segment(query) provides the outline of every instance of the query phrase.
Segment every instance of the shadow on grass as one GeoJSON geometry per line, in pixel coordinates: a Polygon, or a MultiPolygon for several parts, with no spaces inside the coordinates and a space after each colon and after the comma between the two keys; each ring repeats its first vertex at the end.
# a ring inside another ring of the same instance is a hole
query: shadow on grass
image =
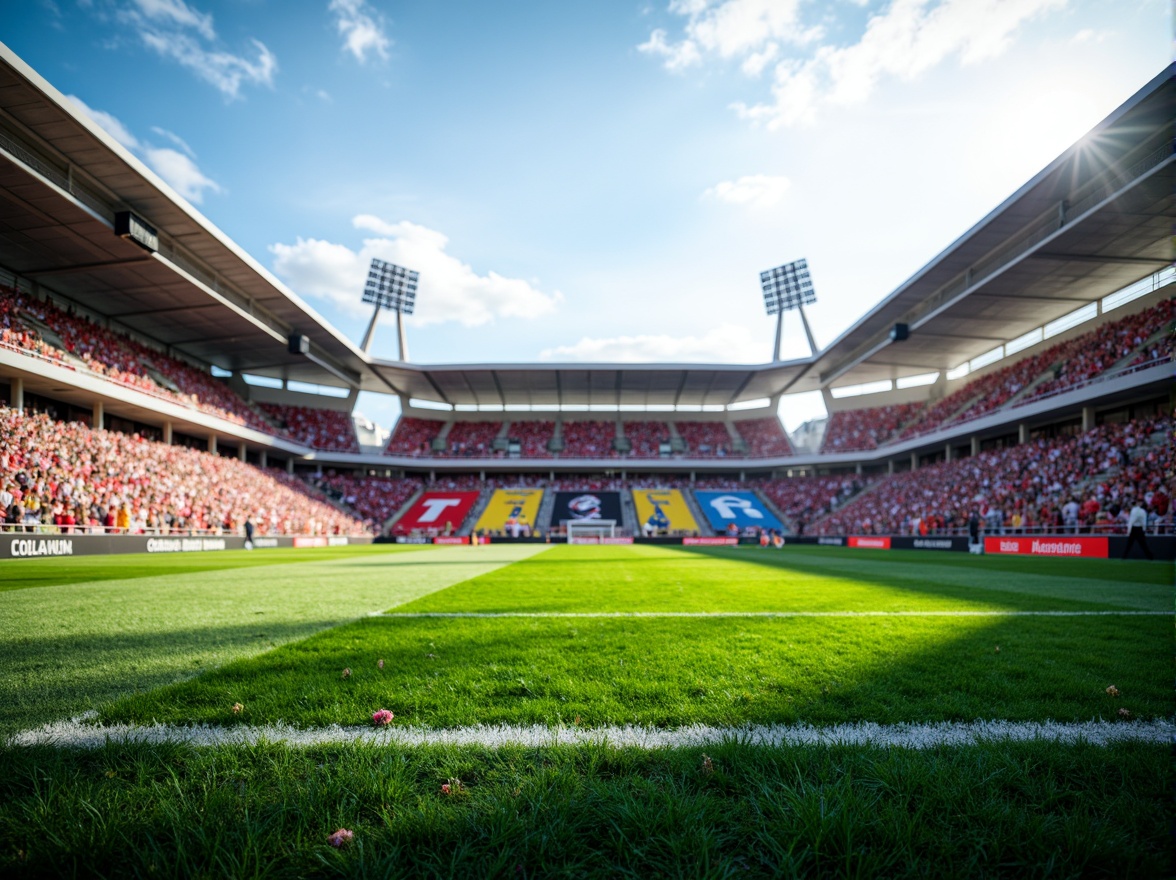
{"type": "Polygon", "coordinates": [[[149,691],[186,679],[245,654],[261,652],[340,624],[339,618],[292,623],[258,622],[118,634],[89,634],[58,637],[43,632],[0,639],[0,737],[20,729],[78,715],[121,696],[149,691]]]}

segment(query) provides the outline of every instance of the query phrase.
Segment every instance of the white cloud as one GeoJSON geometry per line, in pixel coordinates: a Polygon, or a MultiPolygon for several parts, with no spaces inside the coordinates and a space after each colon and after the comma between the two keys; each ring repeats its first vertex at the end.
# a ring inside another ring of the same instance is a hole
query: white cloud
{"type": "Polygon", "coordinates": [[[365,239],[359,251],[330,241],[298,238],[294,244],[276,243],[269,248],[274,257],[274,270],[298,293],[328,301],[351,316],[369,315],[371,308],[360,301],[371,258],[376,257],[420,272],[420,277],[415,314],[409,321],[417,326],[455,321],[467,326],[478,326],[502,317],[532,318],[552,313],[563,297],[558,291],[548,295],[524,280],[505,277],[492,271],[480,276],[467,264],[447,253],[448,239],[443,233],[406,221],[390,223],[370,214],[353,217],[353,227],[376,235],[365,239]]]}
{"type": "Polygon", "coordinates": [[[343,48],[352,54],[359,63],[367,62],[369,53],[377,55],[386,60],[391,42],[390,38],[386,35],[384,21],[375,10],[370,7],[366,0],[331,0],[327,9],[335,14],[337,31],[343,38],[343,48]]]}
{"type": "Polygon", "coordinates": [[[245,84],[272,86],[278,60],[260,40],[251,40],[257,57],[253,59],[219,48],[212,15],[198,10],[181,0],[132,0],[131,6],[120,13],[119,18],[134,30],[145,45],[165,58],[169,58],[188,68],[232,99],[239,97],[241,87],[245,84]]]}
{"type": "Polygon", "coordinates": [[[205,192],[219,193],[224,191],[221,186],[202,172],[196,164],[195,154],[183,139],[173,133],[158,127],[153,127],[152,131],[182,147],[183,153],[167,147],[160,147],[140,140],[118,119],[107,112],[91,108],[79,98],[71,95],[67,98],[124,147],[140,156],[146,164],[180,195],[194,203],[201,204],[205,192]]]}
{"type": "Polygon", "coordinates": [[[741,177],[733,181],[723,181],[705,191],[704,196],[726,203],[760,208],[771,207],[779,203],[792,184],[788,177],[758,174],[741,177]]]}
{"type": "Polygon", "coordinates": [[[866,101],[885,78],[912,81],[954,55],[964,66],[1001,55],[1012,42],[1019,28],[1031,19],[1065,6],[1069,0],[892,0],[884,10],[870,17],[859,41],[844,46],[825,42],[823,28],[800,21],[800,0],[672,0],[669,10],[686,18],[682,39],[673,43],[663,30],[654,31],[640,50],[663,58],[666,68],[678,71],[712,57],[724,60],[740,59],[742,72],[753,78],[772,67],[771,100],[750,104],[741,101],[734,106],[742,117],[766,123],[771,128],[813,122],[821,105],[854,105],[866,101]]]}
{"type": "Polygon", "coordinates": [[[766,356],[768,352],[764,339],[758,337],[745,326],[722,323],[702,336],[677,337],[663,334],[654,334],[597,338],[585,337],[575,344],[544,349],[540,354],[540,360],[561,362],[690,363],[748,363],[748,353],[762,350],[766,356]]]}

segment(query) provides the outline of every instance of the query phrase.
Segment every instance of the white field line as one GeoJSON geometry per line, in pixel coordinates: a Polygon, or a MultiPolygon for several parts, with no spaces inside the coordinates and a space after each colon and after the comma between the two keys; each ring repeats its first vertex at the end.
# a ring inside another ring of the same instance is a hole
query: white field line
{"type": "Polygon", "coordinates": [[[1035,617],[1132,616],[1175,616],[1176,611],[1088,610],[975,610],[847,611],[753,611],[705,612],[465,612],[371,612],[370,617],[415,619],[422,618],[557,618],[754,618],[837,617],[1005,617],[1028,616],[1035,617]]]}
{"type": "Polygon", "coordinates": [[[345,727],[299,728],[282,724],[255,727],[95,725],[78,718],[27,731],[10,738],[9,746],[50,746],[87,749],[98,748],[110,743],[182,743],[196,746],[247,745],[281,742],[294,747],[355,744],[382,746],[416,746],[445,745],[496,748],[512,745],[536,748],[563,745],[598,745],[652,749],[706,746],[724,743],[741,743],[760,746],[863,746],[921,749],[940,746],[965,746],[988,742],[1018,742],[1041,741],[1062,744],[1086,743],[1101,746],[1125,742],[1171,744],[1176,733],[1176,725],[1164,720],[1114,722],[1098,720],[1077,723],[988,721],[884,725],[865,723],[828,726],[786,725],[723,727],[691,726],[671,730],[634,726],[610,726],[595,728],[499,725],[479,725],[454,729],[345,727]]]}

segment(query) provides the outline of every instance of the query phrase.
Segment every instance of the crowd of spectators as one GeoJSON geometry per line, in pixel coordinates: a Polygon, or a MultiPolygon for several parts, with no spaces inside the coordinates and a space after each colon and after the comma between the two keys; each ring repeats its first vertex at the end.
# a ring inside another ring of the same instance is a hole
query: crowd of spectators
{"type": "Polygon", "coordinates": [[[419,478],[392,478],[331,473],[311,478],[310,482],[350,507],[377,532],[381,530],[384,523],[401,509],[424,484],[419,478]]]}
{"type": "Polygon", "coordinates": [[[820,450],[825,453],[835,453],[875,449],[889,440],[924,407],[923,402],[916,402],[835,412],[830,415],[820,450]]]}
{"type": "Polygon", "coordinates": [[[458,421],[453,424],[446,438],[446,450],[438,454],[445,457],[466,457],[484,458],[494,456],[493,443],[502,427],[502,422],[476,422],[458,421]]]}
{"type": "Polygon", "coordinates": [[[280,431],[257,410],[209,373],[94,323],[49,301],[42,302],[14,288],[0,286],[0,345],[32,353],[74,370],[84,370],[128,387],[273,435],[281,435],[280,431]],[[56,338],[46,338],[40,327],[47,329],[56,338]]]}
{"type": "Polygon", "coordinates": [[[686,447],[686,454],[690,457],[726,457],[732,453],[732,439],[725,422],[676,421],[675,426],[686,447]]]}
{"type": "Polygon", "coordinates": [[[661,458],[662,445],[670,443],[670,433],[668,422],[642,421],[632,422],[626,421],[623,425],[624,434],[629,441],[631,448],[628,457],[635,458],[661,458]]]}
{"type": "Polygon", "coordinates": [[[777,416],[739,421],[734,423],[737,432],[747,445],[747,454],[751,457],[768,457],[792,455],[793,449],[777,416]]]}
{"type": "Polygon", "coordinates": [[[520,449],[520,458],[552,458],[548,445],[553,436],[555,426],[553,421],[514,421],[509,427],[509,435],[510,439],[519,443],[520,449]]]}
{"type": "Polygon", "coordinates": [[[248,516],[259,534],[362,534],[362,523],[261,470],[235,459],[174,445],[166,445],[133,435],[92,428],[78,422],[56,422],[48,417],[0,407],[0,502],[8,527],[34,531],[51,530],[82,532],[113,530],[142,534],[195,530],[239,534],[248,516]]]}
{"type": "Polygon", "coordinates": [[[821,534],[910,534],[962,532],[973,509],[983,518],[989,531],[1074,529],[1121,530],[1127,511],[1136,500],[1150,505],[1158,523],[1171,523],[1167,483],[1173,467],[1170,418],[1103,425],[1079,435],[1040,440],[893,475],[819,522],[815,530],[821,534]]]}
{"type": "Polygon", "coordinates": [[[560,455],[565,458],[606,458],[618,456],[614,443],[616,436],[616,422],[600,421],[563,421],[562,428],[563,449],[560,455]]]}
{"type": "Polygon", "coordinates": [[[1147,342],[1165,329],[1173,319],[1173,300],[1165,299],[1140,312],[1115,321],[974,379],[941,400],[926,407],[902,429],[899,439],[905,439],[933,431],[954,423],[966,421],[991,413],[1012,402],[1016,406],[1078,386],[1108,371],[1138,351],[1134,363],[1143,363],[1151,353],[1158,359],[1164,352],[1162,345],[1154,345],[1154,352],[1139,351],[1147,342]],[[1047,374],[1045,381],[1037,381],[1047,374]]]}
{"type": "Polygon", "coordinates": [[[444,422],[440,421],[401,416],[397,422],[386,447],[386,454],[416,456],[427,456],[432,454],[431,441],[436,438],[444,426],[444,422]]]}
{"type": "Polygon", "coordinates": [[[759,481],[748,485],[759,490],[788,519],[799,534],[803,534],[810,523],[836,509],[862,490],[867,481],[863,477],[849,476],[826,476],[822,477],[802,477],[759,481]]]}
{"type": "Polygon", "coordinates": [[[1084,384],[1139,351],[1132,365],[1136,365],[1162,356],[1163,350],[1160,344],[1153,346],[1154,351],[1140,351],[1147,342],[1168,327],[1173,318],[1173,300],[1166,299],[1132,316],[1106,325],[1076,341],[1081,342],[1056,361],[1052,378],[1033,388],[1028,400],[1055,393],[1084,384]]]}
{"type": "Polygon", "coordinates": [[[361,452],[351,414],[347,412],[300,406],[260,403],[260,407],[274,422],[295,440],[313,448],[325,451],[349,453],[361,452]]]}

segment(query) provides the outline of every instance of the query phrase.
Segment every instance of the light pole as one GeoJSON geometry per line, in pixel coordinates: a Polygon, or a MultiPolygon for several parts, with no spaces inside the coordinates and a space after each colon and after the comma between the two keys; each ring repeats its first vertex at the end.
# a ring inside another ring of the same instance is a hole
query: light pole
{"type": "Polygon", "coordinates": [[[362,342],[362,351],[368,352],[381,310],[387,309],[396,311],[400,362],[406,361],[408,355],[403,316],[413,314],[419,277],[419,273],[373,257],[363,292],[363,302],[374,304],[374,311],[362,342]]]}

